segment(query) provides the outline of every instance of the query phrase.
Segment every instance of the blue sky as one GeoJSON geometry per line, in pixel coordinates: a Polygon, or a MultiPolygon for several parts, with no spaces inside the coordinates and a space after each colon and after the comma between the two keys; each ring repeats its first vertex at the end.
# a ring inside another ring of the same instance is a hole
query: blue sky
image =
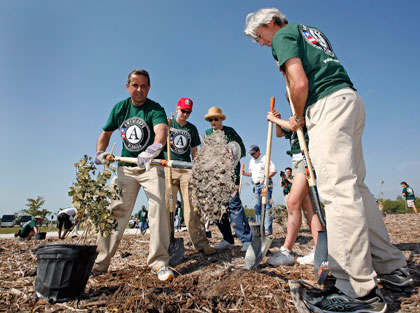
{"type": "MultiPolygon", "coordinates": [[[[367,173],[366,182],[375,196],[379,193],[382,179],[384,196],[392,199],[401,194],[400,181],[405,180],[420,194],[419,108],[420,88],[418,73],[420,44],[416,30],[420,1],[308,1],[202,0],[152,1],[4,0],[0,2],[0,128],[1,132],[0,181],[0,214],[13,213],[25,208],[26,198],[45,197],[47,210],[54,211],[72,205],[67,193],[75,175],[74,163],[84,154],[94,155],[97,138],[114,104],[128,96],[125,86],[126,76],[134,68],[146,68],[152,77],[149,97],[163,105],[168,115],[173,112],[180,96],[194,99],[194,111],[190,118],[202,134],[209,125],[203,118],[210,106],[219,106],[227,116],[225,125],[234,127],[241,136],[246,146],[257,144],[265,151],[267,131],[266,115],[271,97],[276,97],[276,108],[285,118],[289,116],[283,79],[276,67],[269,48],[261,47],[243,34],[245,15],[262,7],[276,7],[286,15],[290,22],[298,22],[319,27],[329,38],[334,49],[366,104],[367,120],[363,142],[367,173]]],[[[292,164],[286,153],[288,142],[284,139],[273,138],[272,159],[280,170],[292,164]]],[[[253,202],[250,185],[243,188],[243,202],[251,207],[253,202]]],[[[275,202],[284,203],[277,175],[274,193],[275,202]]],[[[115,133],[110,142],[117,142],[116,151],[121,151],[120,137],[115,133]]],[[[147,202],[141,191],[135,209],[147,202]]],[[[244,160],[247,168],[250,157],[244,160]]]]}

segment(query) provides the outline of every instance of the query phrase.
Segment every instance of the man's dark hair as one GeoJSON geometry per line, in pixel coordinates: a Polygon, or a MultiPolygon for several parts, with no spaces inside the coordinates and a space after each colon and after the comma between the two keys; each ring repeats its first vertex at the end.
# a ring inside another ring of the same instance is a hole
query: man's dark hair
{"type": "Polygon", "coordinates": [[[291,171],[293,170],[289,167],[286,167],[285,170],[289,170],[291,171]]]}
{"type": "Polygon", "coordinates": [[[408,186],[407,182],[403,181],[399,184],[403,184],[408,186]]]}
{"type": "Polygon", "coordinates": [[[142,75],[146,77],[148,81],[148,85],[150,86],[150,78],[149,74],[146,70],[142,69],[135,69],[131,71],[128,76],[127,84],[130,84],[131,76],[134,75],[142,75]]]}

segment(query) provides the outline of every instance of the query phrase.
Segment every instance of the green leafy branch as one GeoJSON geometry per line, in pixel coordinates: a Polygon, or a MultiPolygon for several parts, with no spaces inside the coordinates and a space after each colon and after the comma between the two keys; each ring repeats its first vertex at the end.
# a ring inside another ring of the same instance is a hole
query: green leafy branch
{"type": "Polygon", "coordinates": [[[99,171],[96,167],[91,157],[85,155],[80,161],[74,164],[76,168],[76,180],[72,185],[68,194],[72,197],[72,204],[77,210],[77,218],[82,222],[86,222],[90,225],[94,226],[96,231],[101,233],[101,236],[108,237],[117,226],[117,221],[111,215],[109,208],[111,200],[116,200],[120,198],[122,191],[118,186],[114,185],[113,186],[107,185],[108,181],[111,177],[113,172],[115,172],[115,168],[105,163],[103,171],[99,171]]]}

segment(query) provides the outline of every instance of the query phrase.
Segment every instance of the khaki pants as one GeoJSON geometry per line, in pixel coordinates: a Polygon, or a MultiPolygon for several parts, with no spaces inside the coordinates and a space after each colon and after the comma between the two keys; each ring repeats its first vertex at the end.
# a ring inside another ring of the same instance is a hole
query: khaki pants
{"type": "Polygon", "coordinates": [[[149,254],[147,260],[147,264],[153,269],[157,270],[168,264],[169,260],[168,252],[169,242],[169,237],[168,220],[165,208],[164,193],[165,187],[164,172],[163,168],[152,167],[148,173],[143,169],[136,167],[132,167],[120,166],[116,175],[113,179],[111,184],[117,184],[122,190],[122,197],[118,200],[112,200],[110,207],[112,211],[112,215],[118,222],[117,230],[113,232],[111,237],[105,238],[98,234],[97,245],[98,256],[95,262],[95,269],[99,271],[105,271],[108,269],[111,259],[116,252],[130,218],[133,209],[141,186],[143,186],[149,205],[149,211],[148,215],[150,228],[150,233],[149,254]]]}
{"type": "MultiPolygon", "coordinates": [[[[204,226],[201,222],[196,210],[193,208],[189,194],[189,181],[191,177],[191,170],[187,169],[182,169],[172,168],[172,211],[175,212],[178,191],[180,191],[183,205],[184,218],[191,240],[198,251],[202,250],[209,245],[205,232],[204,226]]],[[[169,177],[168,179],[169,172],[169,168],[166,168],[166,205],[169,213],[169,203],[170,201],[169,196],[170,192],[169,177]]]]}
{"type": "Polygon", "coordinates": [[[366,171],[363,157],[361,140],[365,124],[365,106],[359,95],[350,88],[343,88],[321,99],[309,107],[306,113],[306,121],[309,137],[309,150],[311,159],[317,171],[319,193],[325,205],[328,238],[329,264],[330,270],[337,279],[335,286],[350,297],[360,297],[365,295],[376,286],[375,278],[377,273],[389,273],[398,268],[406,266],[405,258],[400,251],[391,244],[380,212],[374,198],[364,182],[366,171]]]}

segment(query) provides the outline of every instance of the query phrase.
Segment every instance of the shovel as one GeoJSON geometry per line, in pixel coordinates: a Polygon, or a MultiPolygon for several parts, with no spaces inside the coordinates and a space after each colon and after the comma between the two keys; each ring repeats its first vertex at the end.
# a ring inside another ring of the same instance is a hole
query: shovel
{"type": "MultiPolygon", "coordinates": [[[[266,154],[265,159],[265,170],[264,185],[263,189],[261,193],[262,199],[262,203],[260,225],[256,224],[250,225],[253,235],[251,243],[246,252],[245,259],[245,264],[248,269],[255,269],[262,260],[266,254],[271,245],[272,239],[266,236],[265,235],[265,228],[264,224],[265,218],[265,214],[267,202],[267,194],[269,182],[269,177],[270,161],[271,151],[272,135],[273,123],[269,121],[268,129],[266,154]]],[[[270,111],[274,111],[275,98],[272,96],[270,106],[270,111]]]]}
{"type": "MultiPolygon", "coordinates": [[[[192,169],[192,163],[183,161],[173,160],[157,159],[153,159],[150,161],[150,165],[155,166],[159,166],[171,168],[175,168],[192,169]]],[[[114,159],[112,160],[122,162],[133,164],[137,164],[137,158],[135,157],[120,157],[116,156],[112,158],[114,159]]]]}
{"type": "MultiPolygon", "coordinates": [[[[184,244],[184,238],[175,238],[174,233],[174,216],[173,203],[174,203],[172,191],[172,168],[168,166],[168,181],[167,181],[169,188],[169,211],[170,233],[170,244],[168,249],[168,253],[170,257],[169,264],[172,268],[179,264],[184,260],[185,249],[184,244]]],[[[170,135],[170,128],[172,123],[173,115],[172,113],[171,118],[168,118],[168,122],[169,126],[167,140],[167,156],[169,163],[171,160],[170,135]]]]}
{"type": "Polygon", "coordinates": [[[245,164],[242,164],[242,168],[240,174],[240,178],[239,190],[238,192],[240,196],[241,193],[243,179],[243,175],[245,164]]]}
{"type": "MultiPolygon", "coordinates": [[[[316,212],[323,227],[326,230],[326,223],[321,209],[320,202],[313,169],[309,156],[308,150],[301,125],[297,130],[298,139],[300,147],[301,148],[305,165],[308,182],[314,205],[316,212]]],[[[318,240],[314,257],[314,268],[316,279],[319,284],[323,284],[328,274],[328,248],[327,235],[326,231],[319,231],[318,234],[318,240]]],[[[294,116],[295,111],[290,94],[289,83],[285,74],[286,87],[292,114],[294,116]]]]}

